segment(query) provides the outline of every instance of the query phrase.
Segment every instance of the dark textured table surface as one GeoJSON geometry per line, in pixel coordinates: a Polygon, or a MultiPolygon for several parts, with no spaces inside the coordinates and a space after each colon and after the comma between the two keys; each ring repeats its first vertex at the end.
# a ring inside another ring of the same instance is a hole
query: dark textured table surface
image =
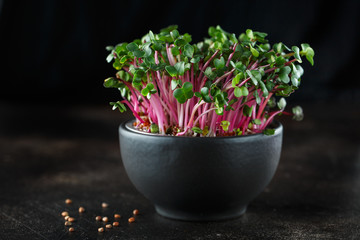
{"type": "Polygon", "coordinates": [[[174,221],[157,215],[150,202],[138,193],[129,181],[121,162],[118,143],[117,128],[120,122],[129,117],[113,111],[107,106],[99,106],[24,104],[0,103],[0,239],[49,239],[53,240],[62,239],[360,239],[360,105],[304,104],[305,121],[298,123],[283,118],[284,132],[283,151],[278,169],[270,185],[249,205],[247,213],[238,219],[220,222],[203,223],[174,221]],[[108,216],[112,222],[114,213],[121,213],[120,226],[99,234],[96,229],[103,224],[95,222],[95,215],[108,216]],[[73,225],[76,231],[70,234],[60,213],[66,209],[76,220],[73,225]],[[140,211],[135,223],[129,224],[127,220],[135,208],[140,211]],[[78,213],[78,206],[83,206],[86,210],[83,214],[78,213]],[[66,198],[71,198],[73,203],[67,206],[64,202],[66,198]],[[105,210],[101,206],[102,201],[110,204],[105,210]]]}

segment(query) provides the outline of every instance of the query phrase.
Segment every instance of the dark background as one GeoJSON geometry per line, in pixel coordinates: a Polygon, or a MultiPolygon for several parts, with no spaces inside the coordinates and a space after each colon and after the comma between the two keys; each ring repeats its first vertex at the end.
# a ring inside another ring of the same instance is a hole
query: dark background
{"type": "Polygon", "coordinates": [[[102,88],[103,79],[114,75],[115,71],[105,60],[107,55],[105,46],[114,45],[120,42],[129,42],[144,35],[150,30],[157,32],[162,28],[172,24],[177,24],[181,33],[187,32],[193,36],[193,42],[201,41],[207,34],[208,27],[219,25],[228,32],[239,34],[248,28],[267,33],[271,44],[281,41],[290,46],[309,42],[315,51],[315,66],[311,67],[307,60],[303,65],[305,72],[300,90],[291,97],[296,101],[318,102],[337,101],[360,101],[360,82],[356,73],[360,51],[360,34],[358,30],[360,21],[360,1],[343,0],[335,3],[327,1],[198,1],[190,0],[161,2],[140,0],[124,1],[89,1],[83,0],[61,1],[52,0],[26,1],[2,0],[0,4],[0,81],[0,101],[80,103],[105,103],[119,98],[118,92],[102,88]]]}
{"type": "Polygon", "coordinates": [[[201,1],[189,0],[160,2],[133,0],[126,1],[48,0],[0,0],[0,240],[131,239],[285,239],[360,239],[360,80],[358,75],[360,50],[360,1],[243,1],[201,1]],[[180,32],[193,34],[193,43],[202,40],[209,26],[221,25],[225,30],[239,34],[249,28],[267,33],[271,43],[282,41],[289,46],[309,43],[316,51],[314,68],[306,60],[302,65],[305,71],[300,89],[289,98],[288,105],[301,104],[306,115],[302,122],[291,121],[291,117],[282,116],[281,121],[284,127],[284,136],[281,160],[272,182],[259,196],[250,203],[246,214],[235,220],[212,223],[199,223],[172,221],[157,215],[151,202],[142,196],[130,182],[121,163],[117,129],[120,123],[131,117],[131,111],[123,114],[111,110],[107,103],[121,98],[116,90],[102,88],[103,80],[117,72],[105,61],[107,54],[105,46],[140,38],[150,30],[156,32],[171,24],[178,24],[180,32]],[[119,228],[106,231],[103,236],[97,233],[97,228],[102,225],[94,220],[96,215],[111,216],[115,213],[123,214],[119,228]],[[70,234],[59,213],[67,210],[77,219],[74,233],[70,234]],[[142,211],[134,224],[128,224],[127,220],[135,207],[142,211]],[[83,216],[76,213],[80,204],[87,209],[83,216]],[[106,210],[101,209],[101,202],[108,202],[111,206],[106,210]],[[68,206],[63,202],[67,198],[73,199],[73,205],[68,206]]]}

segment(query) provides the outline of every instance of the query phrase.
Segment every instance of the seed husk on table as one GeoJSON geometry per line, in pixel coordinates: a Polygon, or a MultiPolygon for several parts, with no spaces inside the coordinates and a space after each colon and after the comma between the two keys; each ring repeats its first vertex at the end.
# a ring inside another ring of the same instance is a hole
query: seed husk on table
{"type": "Polygon", "coordinates": [[[119,214],[114,214],[114,218],[121,218],[121,215],[119,214]]]}
{"type": "Polygon", "coordinates": [[[83,207],[79,207],[79,211],[78,209],[79,213],[81,213],[85,212],[85,208],[83,207]]]}
{"type": "Polygon", "coordinates": [[[135,218],[134,217],[130,217],[128,220],[129,223],[131,223],[135,222],[135,218]]]}
{"type": "Polygon", "coordinates": [[[104,228],[103,227],[99,227],[101,228],[98,228],[98,232],[100,232],[100,233],[104,232],[104,228]]]}
{"type": "Polygon", "coordinates": [[[67,204],[71,204],[72,202],[72,200],[70,199],[66,199],[65,202],[67,204]]]}
{"type": "Polygon", "coordinates": [[[70,214],[66,211],[64,211],[60,214],[64,217],[65,217],[69,215],[70,214]]]}
{"type": "Polygon", "coordinates": [[[102,221],[102,217],[100,216],[96,216],[95,220],[98,221],[102,221]]]}
{"type": "Polygon", "coordinates": [[[66,221],[64,225],[67,226],[71,226],[73,224],[71,222],[67,221],[66,221]]]}
{"type": "Polygon", "coordinates": [[[139,214],[139,210],[138,209],[134,209],[133,211],[133,215],[138,215],[139,214]]]}
{"type": "Polygon", "coordinates": [[[102,205],[103,208],[106,208],[110,205],[107,203],[103,202],[102,205]]]}
{"type": "Polygon", "coordinates": [[[104,222],[108,222],[108,217],[103,217],[102,220],[104,222]]]}
{"type": "Polygon", "coordinates": [[[68,220],[70,222],[74,222],[75,220],[75,218],[73,217],[69,217],[68,220]]]}
{"type": "Polygon", "coordinates": [[[120,226],[119,225],[119,222],[113,222],[113,226],[116,227],[120,226]]]}
{"type": "Polygon", "coordinates": [[[69,230],[69,232],[74,232],[76,230],[72,227],[70,227],[69,230]]]}
{"type": "Polygon", "coordinates": [[[107,224],[104,226],[108,229],[111,229],[112,227],[112,225],[111,224],[107,224]]]}

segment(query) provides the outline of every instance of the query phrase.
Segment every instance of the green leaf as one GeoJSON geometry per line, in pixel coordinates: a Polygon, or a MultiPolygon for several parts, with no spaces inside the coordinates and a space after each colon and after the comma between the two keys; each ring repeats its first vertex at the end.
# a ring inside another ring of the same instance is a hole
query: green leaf
{"type": "Polygon", "coordinates": [[[113,60],[114,56],[114,55],[115,54],[111,53],[107,56],[106,61],[109,63],[113,60]]]}
{"type": "Polygon", "coordinates": [[[246,32],[246,36],[251,39],[255,38],[254,37],[253,31],[251,29],[247,29],[246,32]]]}
{"type": "Polygon", "coordinates": [[[303,120],[304,117],[303,110],[300,106],[296,106],[292,108],[292,113],[294,114],[293,117],[294,120],[299,121],[303,120]]]}
{"type": "Polygon", "coordinates": [[[256,49],[251,46],[251,44],[249,44],[250,50],[253,56],[255,57],[259,57],[259,53],[256,49]]]}
{"type": "Polygon", "coordinates": [[[176,70],[178,75],[184,75],[185,67],[185,63],[183,62],[177,62],[174,66],[174,67],[176,70]]]}
{"type": "Polygon", "coordinates": [[[183,90],[187,99],[188,99],[192,98],[194,94],[193,89],[192,91],[193,85],[189,82],[185,82],[182,87],[183,90]]]}
{"type": "Polygon", "coordinates": [[[242,96],[241,91],[242,90],[238,87],[235,87],[234,92],[235,97],[241,97],[242,96]]]}
{"type": "Polygon", "coordinates": [[[128,51],[133,52],[134,52],[134,51],[139,49],[139,47],[136,43],[132,42],[133,43],[129,43],[126,47],[128,51]]]}
{"type": "Polygon", "coordinates": [[[261,90],[262,90],[263,94],[263,97],[267,97],[269,93],[265,84],[263,83],[265,82],[259,81],[259,85],[261,90]]]}
{"type": "Polygon", "coordinates": [[[114,50],[114,46],[113,46],[109,45],[111,46],[106,46],[106,50],[109,51],[110,51],[114,50]]]}
{"type": "Polygon", "coordinates": [[[234,91],[234,95],[237,97],[246,96],[249,94],[248,89],[244,86],[240,86],[242,87],[235,87],[234,91]]]}
{"type": "Polygon", "coordinates": [[[190,44],[186,44],[184,47],[184,55],[187,57],[192,58],[194,53],[194,49],[190,44]]]}
{"type": "Polygon", "coordinates": [[[314,50],[311,48],[309,44],[301,44],[302,49],[301,54],[306,56],[307,59],[313,67],[314,64],[314,62],[313,58],[315,54],[314,50]]]}
{"type": "Polygon", "coordinates": [[[183,90],[181,89],[183,88],[179,88],[175,90],[174,89],[173,95],[177,100],[178,102],[182,104],[186,102],[186,100],[187,100],[183,90]]]}
{"type": "Polygon", "coordinates": [[[221,59],[216,59],[214,60],[214,64],[216,69],[221,69],[225,67],[225,61],[223,57],[219,58],[221,59]]]}
{"type": "Polygon", "coordinates": [[[262,132],[266,135],[274,135],[275,133],[275,129],[270,129],[268,128],[266,129],[262,132]]]}
{"type": "Polygon", "coordinates": [[[144,56],[145,54],[145,52],[141,50],[135,50],[133,53],[135,57],[140,58],[144,56]]]}
{"type": "Polygon", "coordinates": [[[289,83],[290,79],[288,75],[291,71],[291,68],[289,66],[285,66],[285,67],[280,68],[279,72],[278,77],[279,78],[281,82],[285,83],[289,83]]]}
{"type": "Polygon", "coordinates": [[[282,97],[278,102],[277,104],[279,109],[284,110],[286,106],[286,102],[285,98],[282,97]]]}
{"type": "Polygon", "coordinates": [[[180,34],[179,34],[178,30],[174,29],[174,30],[170,32],[170,34],[174,41],[178,38],[180,34]]]}
{"type": "Polygon", "coordinates": [[[176,47],[171,48],[171,53],[175,56],[179,55],[180,53],[180,52],[179,48],[175,46],[176,47]]]}
{"type": "Polygon", "coordinates": [[[179,79],[172,79],[171,82],[171,89],[173,90],[177,88],[177,87],[181,85],[181,80],[179,79]]]}
{"type": "Polygon", "coordinates": [[[200,94],[201,96],[204,101],[208,103],[212,102],[212,101],[209,95],[209,88],[207,87],[203,87],[202,89],[201,87],[200,94]]]}
{"type": "Polygon", "coordinates": [[[103,86],[106,88],[118,88],[120,83],[119,82],[118,80],[112,77],[105,79],[104,82],[103,86]]]}
{"type": "Polygon", "coordinates": [[[242,72],[238,74],[232,79],[232,86],[235,87],[236,87],[236,85],[240,83],[241,74],[242,75],[244,74],[242,72]]]}
{"type": "Polygon", "coordinates": [[[253,95],[255,98],[257,104],[259,105],[261,103],[261,99],[257,90],[255,90],[253,94],[253,95]]]}
{"type": "Polygon", "coordinates": [[[281,67],[282,66],[286,63],[286,59],[284,57],[280,56],[276,58],[275,63],[277,67],[281,67]]]}
{"type": "Polygon", "coordinates": [[[221,121],[220,125],[224,131],[228,131],[230,129],[228,129],[230,125],[230,122],[228,121],[221,121]]]}
{"type": "Polygon", "coordinates": [[[141,92],[141,93],[143,96],[147,96],[149,93],[150,92],[148,88],[143,88],[141,92]]]}
{"type": "Polygon", "coordinates": [[[159,133],[159,128],[157,124],[153,123],[150,125],[150,132],[153,133],[159,133]]]}
{"type": "Polygon", "coordinates": [[[297,62],[302,63],[302,61],[300,55],[300,51],[298,47],[297,46],[293,46],[292,49],[294,52],[294,57],[299,61],[297,62]]]}
{"type": "Polygon", "coordinates": [[[127,110],[124,104],[119,101],[115,102],[110,102],[110,105],[113,106],[112,110],[119,109],[119,110],[121,113],[126,111],[127,110]]]}
{"type": "Polygon", "coordinates": [[[245,104],[243,108],[243,114],[246,116],[251,117],[252,113],[253,106],[249,107],[249,106],[245,104]]]}
{"type": "Polygon", "coordinates": [[[259,119],[254,119],[253,122],[254,124],[259,125],[263,122],[259,119]]]}
{"type": "Polygon", "coordinates": [[[175,46],[179,46],[180,47],[185,45],[188,43],[183,39],[178,39],[174,42],[175,46]]]}
{"type": "Polygon", "coordinates": [[[189,82],[185,82],[182,87],[177,89],[173,92],[173,96],[176,98],[179,103],[185,103],[187,99],[188,99],[192,98],[194,94],[193,89],[192,91],[193,85],[189,82]]]}
{"type": "Polygon", "coordinates": [[[175,77],[177,76],[177,69],[173,66],[172,66],[169,65],[165,67],[166,71],[168,72],[170,76],[175,77]]]}
{"type": "Polygon", "coordinates": [[[258,81],[261,81],[261,73],[259,71],[255,70],[246,70],[246,72],[250,77],[254,85],[256,86],[258,85],[258,81]]]}
{"type": "Polygon", "coordinates": [[[203,130],[201,128],[197,127],[193,127],[192,130],[193,132],[201,134],[203,133],[203,130]]]}
{"type": "Polygon", "coordinates": [[[298,87],[300,82],[299,81],[299,80],[303,73],[303,70],[301,66],[299,65],[291,64],[292,68],[291,81],[293,86],[298,87]]]}
{"type": "Polygon", "coordinates": [[[169,33],[174,30],[178,28],[178,25],[171,25],[167,27],[160,30],[161,33],[169,33]]]}
{"type": "Polygon", "coordinates": [[[207,67],[204,73],[206,77],[210,79],[210,80],[214,80],[216,78],[216,74],[212,72],[212,71],[211,67],[207,67]]]}
{"type": "Polygon", "coordinates": [[[195,63],[194,64],[199,62],[201,58],[200,56],[194,56],[190,61],[191,63],[195,63]]]}

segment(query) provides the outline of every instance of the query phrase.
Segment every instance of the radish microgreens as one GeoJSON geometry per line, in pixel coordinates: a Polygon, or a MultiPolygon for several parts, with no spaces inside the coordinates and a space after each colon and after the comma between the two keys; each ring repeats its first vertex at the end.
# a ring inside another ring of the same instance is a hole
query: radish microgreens
{"type": "Polygon", "coordinates": [[[220,26],[210,27],[208,31],[209,37],[198,43],[191,43],[191,35],[186,33],[181,35],[177,29],[176,24],[163,29],[157,35],[151,31],[140,39],[137,39],[130,43],[121,43],[115,46],[105,47],[110,53],[106,59],[117,71],[116,78],[112,77],[105,79],[104,84],[105,88],[118,88],[123,100],[109,103],[115,108],[123,112],[128,108],[132,111],[136,119],[135,127],[148,132],[181,136],[225,136],[246,135],[260,133],[270,135],[274,134],[274,130],[268,126],[278,114],[292,115],[295,120],[302,120],[304,115],[301,107],[297,106],[292,109],[291,113],[284,111],[287,104],[285,98],[299,88],[304,71],[300,64],[303,56],[314,66],[314,50],[307,44],[301,44],[300,48],[296,46],[288,47],[282,42],[276,43],[271,46],[266,38],[267,34],[248,29],[238,36],[224,31],[220,26]]]}

